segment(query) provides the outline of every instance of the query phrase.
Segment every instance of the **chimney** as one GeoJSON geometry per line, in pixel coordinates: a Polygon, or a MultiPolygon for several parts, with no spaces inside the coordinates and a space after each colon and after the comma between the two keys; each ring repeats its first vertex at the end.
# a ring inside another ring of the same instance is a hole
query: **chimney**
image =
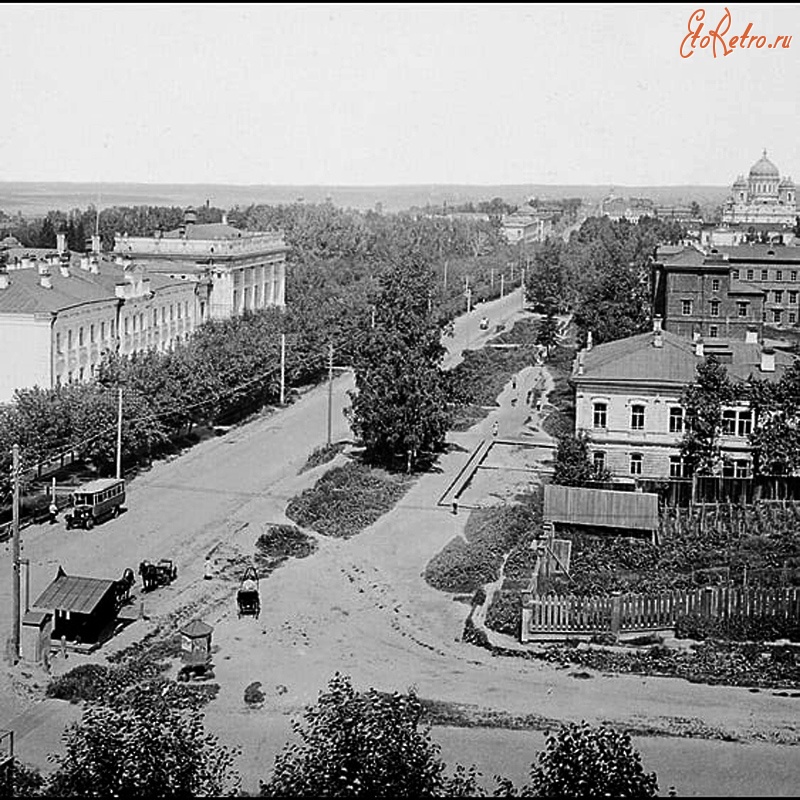
{"type": "Polygon", "coordinates": [[[222,222],[223,226],[228,224],[228,219],[227,212],[223,212],[222,217],[222,222]]]}
{"type": "Polygon", "coordinates": [[[29,255],[22,255],[20,262],[20,269],[26,269],[31,267],[31,260],[29,255]]]}
{"type": "Polygon", "coordinates": [[[63,262],[60,266],[60,272],[61,276],[65,278],[69,278],[70,274],[69,265],[63,262]]]}
{"type": "Polygon", "coordinates": [[[115,264],[121,266],[122,266],[124,262],[124,258],[121,254],[117,254],[115,257],[115,264]]]}
{"type": "Polygon", "coordinates": [[[761,372],[775,372],[775,353],[773,348],[769,347],[764,347],[761,352],[761,364],[760,366],[761,372]]]}
{"type": "Polygon", "coordinates": [[[130,297],[129,283],[117,283],[115,286],[115,296],[121,299],[125,299],[130,297]]]}
{"type": "Polygon", "coordinates": [[[50,271],[46,272],[40,272],[39,281],[42,288],[49,289],[53,288],[50,271]]]}
{"type": "Polygon", "coordinates": [[[90,256],[89,263],[89,270],[91,274],[99,274],[99,256],[94,253],[90,256]]]}
{"type": "Polygon", "coordinates": [[[93,253],[99,254],[101,251],[101,240],[99,234],[94,234],[91,238],[91,249],[93,253]]]}
{"type": "Polygon", "coordinates": [[[66,243],[66,233],[62,231],[57,233],[57,252],[60,254],[66,252],[67,248],[66,243]]]}
{"type": "Polygon", "coordinates": [[[584,358],[585,352],[581,350],[578,354],[578,374],[579,376],[584,374],[584,358]]]}
{"type": "Polygon", "coordinates": [[[662,332],[662,317],[659,315],[655,315],[653,319],[653,332],[662,332]]]}
{"type": "Polygon", "coordinates": [[[89,270],[90,262],[89,256],[85,255],[81,255],[80,260],[80,268],[85,271],[89,270]]]}
{"type": "Polygon", "coordinates": [[[41,277],[41,275],[50,274],[49,265],[47,261],[37,261],[36,264],[38,273],[41,277]]]}
{"type": "Polygon", "coordinates": [[[7,272],[3,271],[4,272],[0,272],[0,290],[7,289],[9,285],[9,277],[7,272]]]}
{"type": "Polygon", "coordinates": [[[750,344],[758,344],[758,338],[757,327],[750,325],[747,329],[745,337],[745,343],[750,344]]]}
{"type": "Polygon", "coordinates": [[[702,338],[698,337],[695,341],[695,355],[698,357],[704,357],[704,343],[702,338]]]}
{"type": "Polygon", "coordinates": [[[592,333],[593,332],[589,331],[587,333],[586,348],[585,348],[587,352],[591,352],[593,345],[592,333]]]}

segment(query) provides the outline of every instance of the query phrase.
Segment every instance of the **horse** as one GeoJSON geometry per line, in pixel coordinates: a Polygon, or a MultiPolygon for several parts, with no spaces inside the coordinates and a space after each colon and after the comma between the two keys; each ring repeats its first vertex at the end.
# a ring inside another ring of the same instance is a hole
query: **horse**
{"type": "Polygon", "coordinates": [[[116,595],[116,599],[118,606],[126,605],[130,598],[130,590],[135,582],[135,577],[132,569],[126,568],[123,573],[121,579],[115,582],[116,595]]]}
{"type": "Polygon", "coordinates": [[[143,590],[148,591],[158,586],[158,578],[156,566],[148,561],[145,560],[140,563],[138,572],[142,578],[143,590]]]}

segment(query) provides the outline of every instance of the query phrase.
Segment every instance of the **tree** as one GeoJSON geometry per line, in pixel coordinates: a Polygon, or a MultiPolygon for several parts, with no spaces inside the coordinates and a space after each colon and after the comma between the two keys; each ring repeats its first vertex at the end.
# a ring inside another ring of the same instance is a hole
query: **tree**
{"type": "Polygon", "coordinates": [[[563,245],[559,239],[549,239],[536,250],[532,266],[526,274],[526,296],[536,309],[542,310],[546,314],[558,312],[568,305],[573,293],[567,270],[563,262],[563,245]]]}
{"type": "Polygon", "coordinates": [[[536,339],[536,343],[547,348],[547,353],[549,357],[552,348],[557,344],[558,334],[558,322],[551,311],[540,323],[537,332],[536,339]]]}
{"type": "Polygon", "coordinates": [[[336,672],[315,706],[307,707],[303,715],[304,723],[294,722],[293,728],[301,743],[288,745],[278,756],[269,781],[261,783],[261,795],[267,797],[359,797],[392,798],[474,796],[479,793],[475,770],[457,769],[454,777],[445,776],[446,765],[438,758],[439,748],[430,738],[430,729],[420,725],[424,708],[413,691],[408,694],[387,694],[371,689],[365,693],[356,692],[349,678],[336,672]]]}
{"type": "Polygon", "coordinates": [[[589,439],[587,434],[582,431],[575,435],[564,436],[559,439],[554,462],[553,483],[566,486],[585,486],[594,482],[608,482],[612,477],[610,472],[604,468],[599,470],[591,461],[589,455],[589,439]]]}
{"type": "Polygon", "coordinates": [[[604,725],[593,727],[583,722],[564,726],[559,732],[548,737],[546,749],[538,758],[538,763],[532,767],[530,783],[522,789],[521,796],[574,798],[593,797],[647,798],[658,796],[657,774],[644,772],[639,753],[634,750],[629,734],[615,731],[604,725]]]}
{"type": "Polygon", "coordinates": [[[363,343],[354,354],[356,391],[350,393],[351,406],[347,413],[354,431],[364,445],[367,460],[391,466],[399,456],[407,459],[409,469],[416,463],[419,454],[439,451],[443,448],[449,424],[446,383],[440,365],[445,351],[441,343],[441,328],[428,308],[431,274],[424,263],[416,259],[403,259],[380,277],[381,291],[376,303],[375,327],[363,331],[363,343]]]}
{"type": "Polygon", "coordinates": [[[749,381],[749,398],[754,420],[749,439],[754,451],[754,460],[761,475],[783,475],[790,474],[800,467],[800,362],[795,361],[784,372],[778,382],[754,379],[749,381]]]}
{"type": "Polygon", "coordinates": [[[41,796],[41,790],[45,780],[36,769],[29,767],[14,757],[0,774],[0,797],[34,797],[41,796]]]}
{"type": "Polygon", "coordinates": [[[720,456],[720,438],[722,431],[722,408],[735,400],[737,393],[725,369],[712,354],[696,367],[697,379],[686,387],[681,396],[681,404],[684,410],[684,434],[681,441],[681,454],[689,471],[694,474],[711,475],[718,468],[720,456]]]}
{"type": "Polygon", "coordinates": [[[57,767],[48,780],[47,794],[51,796],[188,798],[199,796],[235,796],[239,787],[239,778],[232,767],[237,752],[220,745],[216,736],[204,732],[201,713],[182,714],[168,707],[166,703],[152,703],[125,710],[90,704],[85,710],[81,721],[70,726],[64,734],[65,754],[50,757],[57,767]]]}

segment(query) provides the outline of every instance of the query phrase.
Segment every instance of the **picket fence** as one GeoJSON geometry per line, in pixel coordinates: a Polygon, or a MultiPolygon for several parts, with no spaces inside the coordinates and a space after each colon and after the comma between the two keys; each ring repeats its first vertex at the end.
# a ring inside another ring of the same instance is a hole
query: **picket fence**
{"type": "Polygon", "coordinates": [[[800,587],[753,588],[717,586],[687,591],[673,591],[652,595],[628,594],[594,597],[549,594],[539,595],[529,591],[522,591],[522,613],[521,640],[528,641],[587,636],[604,633],[623,634],[644,633],[649,631],[674,629],[677,620],[686,614],[715,619],[767,619],[790,622],[800,618],[800,587]]]}

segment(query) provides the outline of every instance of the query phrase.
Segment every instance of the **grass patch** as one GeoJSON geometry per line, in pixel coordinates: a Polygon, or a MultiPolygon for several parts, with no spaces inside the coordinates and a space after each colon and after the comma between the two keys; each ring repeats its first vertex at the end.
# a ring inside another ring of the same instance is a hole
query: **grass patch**
{"type": "Polygon", "coordinates": [[[414,478],[404,474],[393,474],[379,468],[372,468],[354,461],[343,466],[332,468],[319,479],[315,485],[290,501],[285,514],[300,526],[309,528],[321,534],[337,538],[348,538],[361,532],[394,507],[410,486],[414,478]]]}
{"type": "Polygon", "coordinates": [[[532,501],[514,505],[473,510],[467,521],[463,537],[455,537],[427,564],[424,574],[425,580],[434,588],[444,591],[461,593],[474,592],[484,584],[497,580],[504,556],[530,539],[539,530],[540,518],[532,501]]]}
{"type": "Polygon", "coordinates": [[[312,451],[304,465],[300,470],[298,475],[314,468],[330,462],[346,448],[346,442],[335,442],[337,443],[328,444],[321,446],[312,451]]]}
{"type": "Polygon", "coordinates": [[[296,558],[304,558],[315,552],[317,548],[317,543],[313,538],[295,526],[287,525],[271,525],[261,534],[256,542],[255,554],[254,558],[259,575],[263,576],[272,572],[291,557],[296,558]]]}

